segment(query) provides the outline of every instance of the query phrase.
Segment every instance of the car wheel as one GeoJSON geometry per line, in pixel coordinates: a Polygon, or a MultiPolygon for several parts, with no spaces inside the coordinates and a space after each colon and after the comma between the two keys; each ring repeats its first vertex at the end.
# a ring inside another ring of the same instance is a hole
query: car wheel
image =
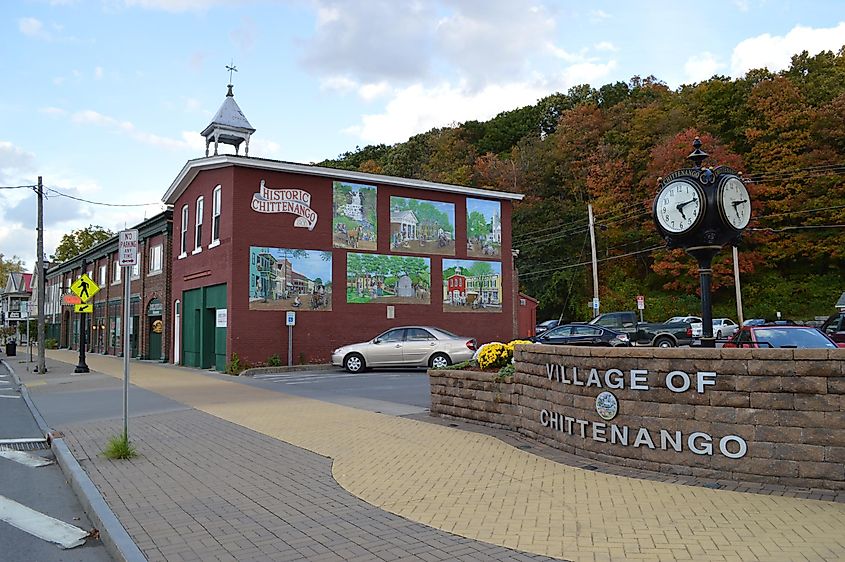
{"type": "Polygon", "coordinates": [[[344,358],[344,367],[348,372],[353,373],[358,373],[362,372],[365,368],[365,362],[363,356],[357,353],[351,353],[344,358]]]}
{"type": "Polygon", "coordinates": [[[441,369],[451,365],[451,362],[449,356],[443,353],[436,353],[430,358],[429,363],[429,367],[436,369],[441,369]]]}
{"type": "Polygon", "coordinates": [[[665,338],[659,338],[654,342],[654,346],[662,348],[670,348],[675,347],[675,343],[672,339],[663,337],[665,338]]]}

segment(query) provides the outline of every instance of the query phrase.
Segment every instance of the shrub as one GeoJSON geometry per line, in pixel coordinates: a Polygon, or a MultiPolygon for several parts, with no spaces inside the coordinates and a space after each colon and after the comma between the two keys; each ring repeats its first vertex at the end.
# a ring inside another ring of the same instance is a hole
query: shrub
{"type": "Polygon", "coordinates": [[[511,363],[513,358],[514,345],[521,343],[533,343],[526,340],[514,340],[505,344],[498,342],[492,342],[481,346],[476,357],[479,367],[483,369],[499,369],[511,363]]]}
{"type": "Polygon", "coordinates": [[[275,355],[270,356],[265,364],[269,367],[277,367],[282,365],[282,362],[278,354],[273,354],[275,355]]]}
{"type": "Polygon", "coordinates": [[[243,371],[252,367],[248,362],[243,361],[239,358],[238,354],[233,352],[231,356],[231,360],[227,363],[225,373],[232,375],[239,375],[243,371]]]}
{"type": "Polygon", "coordinates": [[[501,368],[498,372],[494,377],[494,382],[505,382],[509,378],[513,376],[515,371],[515,368],[513,364],[508,364],[501,368]]]}
{"type": "Polygon", "coordinates": [[[129,440],[126,434],[122,432],[122,434],[111,437],[103,451],[104,456],[110,459],[130,459],[137,455],[136,450],[129,440]]]}
{"type": "Polygon", "coordinates": [[[45,340],[45,348],[48,349],[57,349],[58,347],[58,340],[51,338],[45,340]]]}

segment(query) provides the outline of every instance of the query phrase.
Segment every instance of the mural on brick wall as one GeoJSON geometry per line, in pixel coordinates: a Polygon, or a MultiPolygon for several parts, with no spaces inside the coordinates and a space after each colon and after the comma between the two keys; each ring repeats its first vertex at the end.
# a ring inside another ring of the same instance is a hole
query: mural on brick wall
{"type": "Polygon", "coordinates": [[[480,258],[501,257],[501,202],[485,200],[466,198],[467,212],[467,256],[480,258]]]}
{"type": "Polygon", "coordinates": [[[332,254],[328,251],[258,247],[252,246],[250,252],[249,310],[303,310],[330,311],[332,307],[332,254]]]}
{"type": "Polygon", "coordinates": [[[503,295],[502,288],[501,262],[443,259],[443,312],[501,312],[503,295]]]}
{"type": "Polygon", "coordinates": [[[392,196],[390,200],[390,231],[391,249],[402,252],[432,254],[455,255],[455,204],[449,203],[392,196]]]}
{"type": "Polygon", "coordinates": [[[347,253],[347,303],[422,304],[430,304],[431,283],[430,258],[354,253],[347,253]]]}
{"type": "Polygon", "coordinates": [[[377,250],[377,214],[376,210],[377,190],[375,186],[336,181],[333,184],[333,247],[369,250],[377,250]]]}

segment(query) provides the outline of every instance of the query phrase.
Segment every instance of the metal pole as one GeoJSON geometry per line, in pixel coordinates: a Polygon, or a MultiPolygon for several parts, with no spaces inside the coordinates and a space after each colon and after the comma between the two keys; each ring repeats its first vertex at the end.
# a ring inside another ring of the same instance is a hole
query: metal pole
{"type": "MultiPolygon", "coordinates": [[[[79,313],[80,319],[79,318],[80,326],[79,357],[79,364],[74,368],[74,373],[89,373],[89,368],[86,363],[85,357],[86,337],[86,332],[85,313],[79,313]]],[[[86,261],[83,259],[81,263],[81,275],[86,273],[86,261]]]]}
{"type": "MultiPolygon", "coordinates": [[[[593,292],[593,303],[597,301],[599,296],[598,288],[597,265],[596,245],[594,228],[595,226],[592,205],[588,204],[589,227],[591,244],[592,260],[593,292]]],[[[595,317],[599,314],[599,310],[593,305],[593,317],[595,317]]]]}
{"type": "Polygon", "coordinates": [[[292,367],[293,364],[292,359],[292,330],[293,326],[289,325],[288,328],[288,367],[292,367]]]}
{"type": "Polygon", "coordinates": [[[733,257],[734,275],[735,282],[736,302],[738,322],[741,326],[744,321],[740,282],[738,256],[738,249],[734,245],[732,248],[733,257]]]}
{"type": "Polygon", "coordinates": [[[37,374],[46,374],[45,357],[45,311],[46,289],[46,278],[44,262],[43,208],[43,191],[42,176],[38,176],[37,195],[37,263],[36,267],[37,283],[37,374]]]}
{"type": "Polygon", "coordinates": [[[125,440],[128,440],[128,401],[129,379],[129,361],[130,347],[129,328],[130,298],[130,285],[131,267],[123,267],[124,283],[124,315],[123,322],[124,326],[123,333],[123,372],[124,376],[123,393],[123,420],[124,430],[123,435],[125,440]]]}

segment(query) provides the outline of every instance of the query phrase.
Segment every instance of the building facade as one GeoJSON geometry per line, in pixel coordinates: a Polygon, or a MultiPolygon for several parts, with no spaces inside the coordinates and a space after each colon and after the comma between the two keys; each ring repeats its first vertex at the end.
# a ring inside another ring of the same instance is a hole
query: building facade
{"type": "MultiPolygon", "coordinates": [[[[120,356],[123,352],[123,289],[123,271],[118,262],[118,237],[115,236],[68,261],[52,266],[47,272],[45,310],[50,311],[61,310],[58,314],[48,312],[46,317],[48,338],[55,338],[60,348],[79,349],[81,321],[86,325],[86,351],[120,356]],[[72,295],[70,288],[83,272],[100,288],[88,302],[93,305],[93,313],[76,313],[73,304],[65,304],[65,296],[72,295]]],[[[129,339],[131,357],[164,361],[170,357],[172,337],[168,332],[170,325],[170,263],[172,231],[172,211],[168,210],[133,227],[139,231],[138,264],[130,270],[130,320],[129,339]]]]}
{"type": "Polygon", "coordinates": [[[0,320],[3,326],[14,331],[13,337],[19,344],[28,341],[29,305],[33,292],[32,282],[34,274],[19,272],[10,272],[7,278],[5,286],[0,296],[0,320]]]}
{"type": "Polygon", "coordinates": [[[483,341],[511,339],[516,315],[510,227],[512,202],[521,199],[521,195],[233,155],[219,155],[188,161],[163,198],[180,222],[173,227],[182,234],[173,250],[171,320],[173,361],[188,366],[223,370],[235,353],[241,363],[262,364],[275,355],[287,362],[288,334],[286,311],[297,313],[292,334],[292,363],[327,362],[333,350],[341,345],[372,338],[390,327],[412,324],[433,325],[483,341]],[[469,199],[484,199],[501,219],[500,245],[482,259],[468,260],[467,203],[469,199]],[[404,219],[397,229],[396,199],[429,213],[438,226],[431,240],[416,239],[404,219]],[[444,271],[454,271],[456,261],[463,280],[460,287],[449,288],[456,280],[444,277],[444,271]],[[466,299],[467,283],[472,283],[476,295],[474,307],[466,299]],[[394,244],[400,231],[406,244],[394,244]]]}

